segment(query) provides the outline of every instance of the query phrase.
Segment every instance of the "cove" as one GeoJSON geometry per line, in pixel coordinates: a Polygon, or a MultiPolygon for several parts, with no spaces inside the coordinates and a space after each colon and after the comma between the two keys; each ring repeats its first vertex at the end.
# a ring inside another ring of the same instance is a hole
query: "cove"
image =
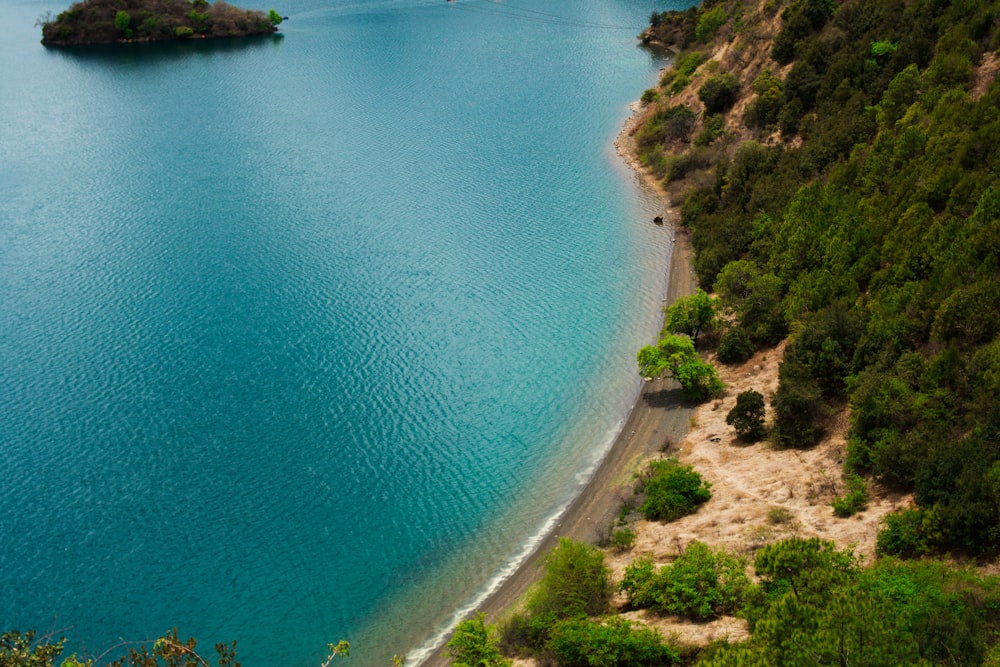
{"type": "Polygon", "coordinates": [[[634,101],[663,64],[634,39],[656,6],[632,0],[455,0],[292,0],[275,8],[289,18],[278,37],[247,40],[46,50],[31,23],[43,12],[63,10],[45,0],[1,0],[12,30],[0,47],[6,75],[0,87],[0,185],[5,197],[0,213],[0,615],[3,628],[61,630],[74,650],[97,654],[120,640],[150,639],[175,626],[205,646],[235,639],[244,665],[318,665],[328,643],[349,639],[354,666],[387,665],[393,653],[415,653],[515,560],[574,494],[612,440],[639,386],[633,354],[658,330],[669,236],[649,222],[660,206],[613,153],[612,140],[634,101]]]}

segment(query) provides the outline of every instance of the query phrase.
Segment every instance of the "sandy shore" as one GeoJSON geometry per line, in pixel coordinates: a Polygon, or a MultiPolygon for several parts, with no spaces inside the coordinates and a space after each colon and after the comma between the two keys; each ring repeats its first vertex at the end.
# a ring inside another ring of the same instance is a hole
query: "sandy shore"
{"type": "MultiPolygon", "coordinates": [[[[561,519],[522,566],[497,589],[480,608],[490,622],[495,622],[514,608],[541,573],[541,561],[557,544],[560,537],[569,537],[576,540],[594,542],[606,531],[617,514],[623,499],[631,492],[634,473],[649,455],[660,450],[666,441],[679,442],[686,434],[692,410],[681,402],[677,385],[671,380],[657,380],[645,384],[613,446],[581,493],[566,510],[561,519]]],[[[687,236],[676,229],[674,235],[675,242],[668,268],[667,303],[695,292],[696,283],[691,266],[691,248],[687,236]]],[[[643,177],[646,185],[663,194],[657,185],[642,172],[634,158],[630,133],[637,117],[634,112],[625,125],[615,142],[619,155],[643,177]]],[[[439,667],[450,663],[441,647],[422,664],[428,667],[439,667]]],[[[669,211],[669,204],[664,194],[664,208],[668,210],[668,224],[678,225],[676,211],[669,211]]],[[[647,220],[640,220],[634,224],[653,224],[647,220]]]]}

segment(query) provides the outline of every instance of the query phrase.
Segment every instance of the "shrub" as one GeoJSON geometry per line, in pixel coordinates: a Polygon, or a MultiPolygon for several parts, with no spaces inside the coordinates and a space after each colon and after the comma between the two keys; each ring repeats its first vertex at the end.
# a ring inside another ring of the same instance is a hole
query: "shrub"
{"type": "Polygon", "coordinates": [[[190,37],[194,33],[193,29],[187,26],[179,26],[175,28],[175,32],[176,36],[182,38],[186,37],[190,37]]]}
{"type": "Polygon", "coordinates": [[[764,437],[765,402],[762,394],[754,390],[745,390],[738,395],[736,404],[726,416],[726,423],[734,427],[739,438],[748,442],[755,442],[764,437]]]}
{"type": "Polygon", "coordinates": [[[634,546],[636,539],[636,535],[635,531],[627,527],[614,530],[609,541],[609,546],[616,551],[623,552],[630,550],[634,546]]]}
{"type": "Polygon", "coordinates": [[[641,149],[653,144],[661,144],[672,141],[679,141],[686,142],[689,138],[695,122],[695,113],[688,107],[682,105],[664,108],[658,111],[644,123],[636,135],[636,144],[641,149]]]}
{"type": "Polygon", "coordinates": [[[734,613],[741,607],[744,595],[750,583],[746,573],[746,561],[723,551],[714,551],[702,542],[694,541],[688,545],[673,563],[655,571],[650,561],[642,559],[626,567],[621,589],[627,593],[630,605],[634,607],[649,607],[661,613],[681,615],[697,620],[707,620],[721,615],[734,613]]]}
{"type": "Polygon", "coordinates": [[[706,59],[706,55],[698,51],[692,51],[678,58],[674,65],[674,69],[685,76],[691,76],[706,59]]]}
{"type": "Polygon", "coordinates": [[[719,341],[717,352],[717,356],[720,362],[727,364],[743,363],[753,355],[755,347],[749,336],[742,327],[730,327],[722,335],[719,341]]]}
{"type": "Polygon", "coordinates": [[[651,628],[636,626],[626,619],[613,617],[602,621],[576,620],[563,621],[554,627],[548,646],[561,667],[653,667],[676,664],[681,660],[677,650],[665,644],[661,636],[651,628]]]}
{"type": "Polygon", "coordinates": [[[703,120],[703,127],[694,140],[694,145],[699,146],[705,146],[709,145],[724,134],[724,125],[723,118],[719,115],[706,115],[703,120]]]}
{"type": "Polygon", "coordinates": [[[560,537],[559,545],[545,558],[545,572],[529,597],[527,608],[532,615],[541,616],[549,615],[557,619],[599,615],[606,612],[612,595],[610,572],[605,565],[603,553],[594,546],[560,537]]]}
{"type": "Polygon", "coordinates": [[[882,529],[878,534],[876,540],[876,552],[881,555],[894,555],[904,557],[912,557],[924,555],[930,552],[930,547],[922,528],[924,516],[924,512],[916,508],[909,508],[889,513],[882,520],[882,529]]]}
{"type": "Polygon", "coordinates": [[[498,644],[496,626],[486,624],[483,612],[477,612],[475,617],[461,621],[456,627],[451,639],[447,644],[448,654],[452,659],[454,667],[506,667],[511,663],[502,657],[498,644]]]}
{"type": "Polygon", "coordinates": [[[834,512],[837,516],[846,518],[852,516],[858,512],[863,511],[868,508],[868,494],[864,479],[855,473],[851,472],[846,475],[846,481],[848,489],[846,494],[833,500],[832,505],[834,512]]]}
{"type": "Polygon", "coordinates": [[[123,10],[118,10],[115,15],[114,24],[117,30],[127,37],[132,37],[132,31],[130,27],[132,18],[128,12],[123,10]]]}
{"type": "Polygon", "coordinates": [[[714,36],[717,31],[727,20],[727,16],[724,5],[719,5],[702,13],[698,20],[696,28],[696,38],[701,42],[707,42],[714,36]]]}
{"type": "Polygon", "coordinates": [[[710,485],[690,466],[682,465],[675,458],[651,461],[644,483],[645,499],[641,507],[642,514],[649,520],[669,522],[695,512],[697,508],[711,497],[710,485]]]}
{"type": "Polygon", "coordinates": [[[706,113],[713,114],[721,113],[729,109],[737,100],[740,85],[738,80],[732,74],[724,73],[709,78],[699,89],[698,96],[705,106],[706,113]]]}

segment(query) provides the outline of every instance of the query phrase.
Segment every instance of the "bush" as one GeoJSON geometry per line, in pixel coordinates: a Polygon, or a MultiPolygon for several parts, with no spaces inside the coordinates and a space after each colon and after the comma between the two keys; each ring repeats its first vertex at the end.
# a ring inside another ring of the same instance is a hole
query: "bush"
{"type": "Polygon", "coordinates": [[[835,514],[839,517],[846,518],[868,508],[868,494],[864,479],[854,472],[846,474],[846,481],[848,489],[845,495],[837,498],[832,501],[832,506],[835,514]]]}
{"type": "Polygon", "coordinates": [[[190,37],[194,32],[192,28],[185,26],[178,26],[175,30],[176,36],[181,38],[190,37]]]}
{"type": "Polygon", "coordinates": [[[545,573],[528,598],[527,610],[534,616],[551,616],[558,619],[601,615],[606,612],[612,595],[610,572],[605,565],[603,553],[594,546],[560,537],[559,545],[545,558],[545,573]]]}
{"type": "Polygon", "coordinates": [[[609,546],[616,551],[621,552],[629,551],[634,546],[636,539],[636,533],[631,528],[625,527],[613,531],[609,541],[609,546]]]}
{"type": "Polygon", "coordinates": [[[723,118],[718,115],[705,115],[703,121],[703,127],[700,133],[696,137],[693,142],[695,146],[707,146],[709,145],[724,134],[724,125],[723,118]]]}
{"type": "Polygon", "coordinates": [[[659,110],[648,120],[644,123],[636,135],[636,145],[641,149],[654,145],[677,141],[686,142],[689,138],[695,124],[695,114],[689,107],[681,105],[659,110]]]}
{"type": "Polygon", "coordinates": [[[734,76],[728,73],[724,73],[709,78],[699,89],[698,96],[705,106],[706,114],[716,114],[721,113],[727,110],[737,101],[740,84],[734,76]]]}
{"type": "Polygon", "coordinates": [[[717,31],[727,20],[727,16],[724,5],[719,5],[702,13],[698,20],[696,28],[696,38],[701,42],[707,42],[714,36],[717,31]]]}
{"type": "Polygon", "coordinates": [[[626,619],[613,617],[603,621],[573,620],[561,622],[554,627],[548,647],[561,667],[653,667],[676,664],[681,660],[677,650],[664,644],[662,637],[653,629],[640,626],[636,627],[626,619]]]}
{"type": "Polygon", "coordinates": [[[751,357],[755,351],[755,347],[746,331],[740,327],[730,327],[722,335],[719,341],[717,352],[717,356],[720,362],[727,364],[743,363],[751,357]]]}
{"type": "Polygon", "coordinates": [[[746,563],[743,559],[720,550],[715,552],[702,542],[694,541],[688,545],[673,563],[655,571],[650,561],[641,559],[626,567],[621,588],[628,596],[630,605],[637,608],[648,607],[660,613],[679,615],[702,621],[722,615],[735,613],[742,605],[743,597],[750,584],[746,571],[746,563]]]}
{"type": "Polygon", "coordinates": [[[498,645],[497,632],[495,626],[486,624],[483,612],[477,612],[474,618],[464,620],[457,625],[451,639],[447,644],[448,654],[452,659],[454,667],[506,667],[511,663],[502,657],[498,645]]]}
{"type": "Polygon", "coordinates": [[[698,507],[711,498],[710,485],[690,466],[681,465],[675,458],[651,461],[644,483],[645,499],[640,509],[646,519],[666,522],[673,521],[696,511],[698,507]]]}
{"type": "Polygon", "coordinates": [[[930,547],[922,529],[924,514],[922,510],[915,508],[909,508],[889,513],[882,520],[883,529],[877,534],[876,545],[876,552],[881,555],[892,555],[904,557],[915,557],[929,553],[930,547]]]}
{"type": "Polygon", "coordinates": [[[734,427],[739,438],[748,442],[755,442],[763,438],[766,432],[764,427],[765,413],[765,402],[762,394],[754,390],[745,390],[738,395],[736,404],[727,415],[726,423],[734,427]]]}

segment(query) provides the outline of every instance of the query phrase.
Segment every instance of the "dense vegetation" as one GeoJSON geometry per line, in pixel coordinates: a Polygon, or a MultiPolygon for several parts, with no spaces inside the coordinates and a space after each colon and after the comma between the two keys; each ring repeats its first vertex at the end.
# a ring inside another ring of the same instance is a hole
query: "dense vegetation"
{"type": "Polygon", "coordinates": [[[174,40],[197,37],[226,37],[268,34],[275,32],[283,19],[273,8],[269,13],[238,8],[220,0],[210,4],[204,0],[85,0],[74,4],[55,18],[46,17],[41,20],[42,44],[65,45],[108,43],[131,40],[150,41],[174,40]]]}
{"type": "MultiPolygon", "coordinates": [[[[637,558],[626,568],[618,587],[628,595],[628,607],[649,609],[653,614],[676,615],[702,621],[724,614],[741,616],[749,623],[751,638],[740,643],[716,642],[696,653],[665,641],[655,630],[610,614],[605,606],[587,611],[573,602],[534,629],[541,634],[528,635],[523,614],[509,619],[497,631],[479,616],[460,625],[462,656],[485,656],[478,664],[487,667],[502,667],[507,664],[499,652],[534,657],[541,663],[573,667],[641,667],[685,663],[701,667],[855,665],[1000,665],[1000,579],[936,560],[904,561],[888,556],[864,569],[852,552],[822,540],[793,538],[767,545],[756,553],[752,566],[757,582],[750,582],[744,558],[692,541],[671,564],[656,568],[649,559],[637,558]]],[[[544,577],[531,592],[532,599],[552,597],[567,601],[590,596],[594,587],[604,588],[608,577],[599,553],[579,544],[564,541],[556,550],[557,559],[547,561],[544,577]],[[565,571],[578,573],[563,579],[565,571]]]]}
{"type": "Polygon", "coordinates": [[[736,69],[737,59],[706,61],[710,36],[751,40],[758,29],[747,20],[758,4],[711,1],[689,11],[654,14],[648,36],[683,49],[651,100],[650,121],[635,135],[642,159],[682,197],[682,223],[691,229],[699,282],[717,293],[730,324],[720,337],[719,359],[737,361],[792,334],[780,371],[772,439],[782,447],[810,447],[824,434],[831,412],[851,406],[848,468],[891,488],[914,493],[918,508],[890,522],[880,547],[890,553],[915,554],[956,549],[975,556],[1000,553],[1000,235],[1000,85],[996,81],[996,51],[1000,43],[1000,2],[994,0],[804,0],[764,3],[756,20],[778,20],[780,28],[755,72],[736,69]],[[672,101],[678,78],[694,82],[704,109],[672,101]]]}

